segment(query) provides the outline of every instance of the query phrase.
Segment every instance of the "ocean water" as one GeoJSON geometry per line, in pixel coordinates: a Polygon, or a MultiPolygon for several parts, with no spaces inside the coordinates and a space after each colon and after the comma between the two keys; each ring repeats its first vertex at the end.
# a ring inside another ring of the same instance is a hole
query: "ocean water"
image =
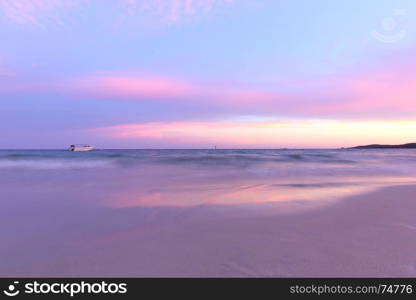
{"type": "Polygon", "coordinates": [[[154,149],[125,149],[123,150],[97,150],[85,152],[74,152],[63,150],[0,150],[0,168],[13,168],[46,170],[47,169],[83,169],[104,167],[121,168],[143,165],[163,165],[219,167],[248,168],[254,166],[259,167],[294,168],[300,165],[315,164],[316,168],[332,166],[356,166],[355,169],[374,168],[378,166],[388,169],[401,169],[405,165],[416,163],[416,150],[410,149],[368,149],[364,150],[352,149],[274,149],[229,149],[220,150],[206,149],[184,150],[154,149]]]}
{"type": "MultiPolygon", "coordinates": [[[[132,267],[131,262],[147,264],[160,262],[160,257],[152,255],[153,251],[140,246],[149,243],[166,243],[176,248],[182,245],[195,245],[203,236],[198,233],[182,236],[183,230],[199,222],[214,224],[219,220],[247,217],[295,214],[308,210],[318,209],[350,196],[378,189],[385,186],[413,184],[416,180],[416,151],[412,150],[344,150],[99,150],[88,152],[72,152],[61,150],[0,150],[0,212],[2,245],[0,249],[0,276],[33,276],[112,275],[111,270],[120,269],[118,275],[157,274],[189,274],[165,269],[176,261],[177,257],[161,250],[168,261],[159,266],[160,273],[153,273],[151,264],[141,271],[132,267]],[[113,253],[122,256],[132,245],[143,252],[141,258],[130,253],[123,267],[115,267],[113,253]],[[175,235],[174,240],[170,241],[163,228],[169,228],[175,235]],[[100,253],[109,258],[93,263],[95,255],[100,253]],[[82,256],[84,264],[77,265],[82,256]],[[125,240],[123,236],[129,236],[129,241],[125,240]],[[106,247],[102,246],[102,241],[106,241],[106,247]]],[[[212,229],[212,235],[228,241],[232,236],[222,236],[218,229],[212,229]]],[[[184,249],[173,253],[182,256],[184,249]]],[[[200,251],[189,255],[203,255],[200,251]]]]}
{"type": "Polygon", "coordinates": [[[0,150],[0,186],[4,190],[14,190],[15,186],[33,187],[33,198],[40,186],[47,184],[52,185],[60,195],[79,191],[74,185],[78,185],[84,189],[85,194],[75,196],[79,198],[93,199],[104,193],[106,194],[105,205],[122,206],[136,206],[144,205],[167,206],[213,204],[237,204],[258,203],[338,197],[363,190],[380,186],[413,182],[416,174],[416,150],[355,150],[349,149],[331,150],[154,150],[98,150],[87,152],[72,152],[61,150],[0,150]]]}

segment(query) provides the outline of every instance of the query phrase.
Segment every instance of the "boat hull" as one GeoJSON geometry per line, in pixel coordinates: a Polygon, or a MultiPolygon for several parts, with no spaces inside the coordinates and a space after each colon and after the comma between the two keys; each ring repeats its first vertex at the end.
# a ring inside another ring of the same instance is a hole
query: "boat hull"
{"type": "Polygon", "coordinates": [[[80,152],[91,151],[95,149],[94,147],[72,147],[68,149],[69,151],[80,152]]]}

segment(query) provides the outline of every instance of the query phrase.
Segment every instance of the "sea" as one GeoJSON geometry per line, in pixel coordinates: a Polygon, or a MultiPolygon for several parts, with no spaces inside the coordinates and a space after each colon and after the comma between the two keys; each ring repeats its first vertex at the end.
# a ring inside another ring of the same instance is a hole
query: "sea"
{"type": "MultiPolygon", "coordinates": [[[[143,246],[166,241],[175,247],[182,245],[194,245],[204,239],[204,225],[195,232],[188,234],[190,224],[215,224],[222,220],[298,214],[308,210],[316,210],[340,201],[348,201],[349,197],[394,185],[410,185],[416,182],[416,150],[404,149],[369,150],[346,149],[232,149],[159,150],[155,149],[127,150],[103,150],[84,152],[72,152],[64,150],[0,150],[0,212],[2,245],[0,249],[0,275],[38,276],[115,275],[108,270],[117,269],[117,261],[123,253],[135,257],[128,249],[133,246],[145,252],[134,261],[146,264],[147,258],[152,256],[151,264],[161,261],[160,269],[166,270],[177,258],[170,259],[168,264],[161,264],[164,260],[143,246]],[[94,256],[106,253],[112,258],[93,263],[94,256]],[[174,236],[166,233],[169,228],[174,236]],[[107,246],[100,246],[105,239],[107,246]],[[83,264],[78,264],[82,257],[83,264]]],[[[127,263],[118,274],[124,276],[142,274],[183,274],[177,268],[167,272],[152,273],[153,264],[143,269],[130,267],[130,259],[127,263]]],[[[242,225],[234,230],[242,234],[251,230],[242,225]]],[[[172,255],[186,255],[186,247],[172,255]]],[[[222,237],[220,229],[211,229],[217,232],[215,236],[222,237]]],[[[170,252],[159,249],[168,258],[170,252]]],[[[272,229],[265,226],[265,234],[272,229]]],[[[224,236],[228,241],[233,236],[224,236]]]]}
{"type": "Polygon", "coordinates": [[[295,149],[264,149],[248,150],[244,149],[216,150],[211,149],[179,150],[143,149],[139,150],[97,150],[86,152],[72,152],[64,150],[0,150],[0,187],[5,191],[18,189],[23,185],[28,188],[32,187],[33,197],[42,185],[52,185],[58,194],[54,197],[83,192],[73,196],[87,201],[103,193],[109,197],[119,198],[112,205],[161,205],[165,206],[186,205],[262,203],[267,202],[316,199],[337,196],[380,186],[413,182],[416,174],[416,151],[409,149],[368,149],[364,150],[350,149],[295,149]]]}

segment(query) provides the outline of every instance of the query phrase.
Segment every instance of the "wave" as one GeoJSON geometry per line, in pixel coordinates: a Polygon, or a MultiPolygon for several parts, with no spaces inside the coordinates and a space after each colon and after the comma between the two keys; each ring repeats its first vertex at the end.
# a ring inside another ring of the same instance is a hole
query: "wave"
{"type": "Polygon", "coordinates": [[[4,160],[0,160],[0,168],[35,169],[42,169],[46,170],[59,169],[76,169],[93,168],[112,167],[114,166],[112,162],[103,160],[81,161],[65,160],[40,159],[36,160],[6,160],[2,159],[4,160]]]}
{"type": "Polygon", "coordinates": [[[0,168],[60,169],[71,168],[100,168],[104,167],[123,168],[132,168],[142,165],[174,165],[210,167],[232,167],[241,168],[263,166],[274,168],[284,168],[308,166],[310,168],[322,166],[332,168],[347,166],[354,166],[362,168],[366,166],[373,169],[383,165],[390,165],[410,168],[416,161],[415,153],[406,151],[384,152],[329,150],[209,150],[152,150],[100,150],[88,152],[75,152],[52,150],[6,150],[0,151],[0,168]]]}
{"type": "Polygon", "coordinates": [[[224,153],[220,154],[192,154],[170,155],[151,158],[152,162],[175,164],[192,164],[215,165],[221,164],[232,165],[247,165],[259,163],[322,163],[329,164],[327,163],[342,164],[353,164],[357,162],[353,159],[347,159],[339,158],[334,155],[323,155],[294,153],[290,154],[273,154],[267,153],[261,154],[253,153],[245,154],[224,153]]]}
{"type": "Polygon", "coordinates": [[[66,168],[86,168],[108,166],[130,167],[140,164],[161,164],[184,165],[225,166],[230,166],[243,167],[255,164],[280,163],[328,163],[345,164],[354,163],[354,160],[340,158],[333,153],[319,153],[300,151],[292,152],[288,151],[256,150],[104,150],[89,152],[82,152],[76,153],[65,151],[41,150],[34,150],[32,151],[10,151],[0,152],[0,168],[23,167],[43,169],[66,168]]]}

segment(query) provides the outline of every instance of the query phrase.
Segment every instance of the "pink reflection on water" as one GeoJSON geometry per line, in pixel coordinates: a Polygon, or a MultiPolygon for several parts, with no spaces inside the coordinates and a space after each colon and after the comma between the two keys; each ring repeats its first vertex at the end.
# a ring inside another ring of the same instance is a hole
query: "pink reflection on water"
{"type": "MultiPolygon", "coordinates": [[[[394,179],[377,179],[370,183],[362,184],[352,178],[343,178],[344,182],[328,182],[329,178],[323,178],[318,181],[311,182],[310,178],[307,183],[293,184],[283,180],[279,181],[273,180],[263,180],[256,182],[252,179],[249,181],[245,179],[231,179],[227,182],[220,180],[214,180],[209,183],[199,182],[198,181],[169,184],[165,184],[155,192],[152,187],[148,187],[148,189],[124,191],[113,195],[107,205],[114,208],[123,208],[139,206],[151,207],[158,206],[169,206],[180,207],[204,205],[236,205],[290,202],[301,201],[319,204],[323,202],[331,202],[346,197],[374,190],[385,185],[385,181],[394,183],[394,179]]],[[[404,183],[403,179],[397,180],[396,178],[397,183],[404,183]]]]}

